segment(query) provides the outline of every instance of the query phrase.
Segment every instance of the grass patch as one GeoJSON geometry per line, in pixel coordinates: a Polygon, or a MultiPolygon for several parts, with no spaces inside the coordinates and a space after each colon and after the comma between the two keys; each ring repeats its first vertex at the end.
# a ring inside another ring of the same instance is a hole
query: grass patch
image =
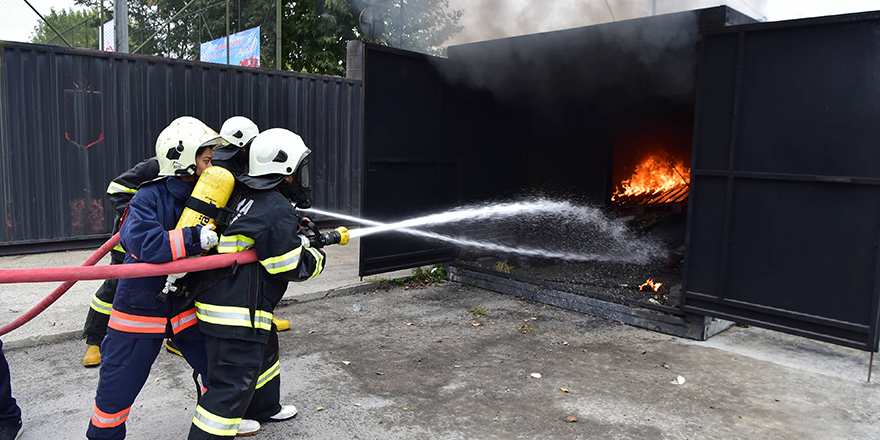
{"type": "Polygon", "coordinates": [[[478,317],[483,317],[487,316],[487,308],[482,305],[476,305],[467,311],[470,313],[478,317]]]}
{"type": "Polygon", "coordinates": [[[493,266],[493,270],[500,272],[507,273],[511,273],[513,267],[505,260],[505,261],[501,262],[503,261],[496,262],[493,266]]]}
{"type": "Polygon", "coordinates": [[[437,284],[443,281],[448,281],[448,275],[445,266],[441,264],[436,264],[427,269],[423,269],[419,267],[412,269],[412,276],[393,279],[384,279],[374,280],[379,284],[379,288],[387,290],[394,287],[418,288],[433,284],[437,284]]]}
{"type": "Polygon", "coordinates": [[[518,330],[520,333],[527,334],[531,335],[536,333],[536,328],[531,326],[527,324],[524,324],[520,325],[518,330]]]}

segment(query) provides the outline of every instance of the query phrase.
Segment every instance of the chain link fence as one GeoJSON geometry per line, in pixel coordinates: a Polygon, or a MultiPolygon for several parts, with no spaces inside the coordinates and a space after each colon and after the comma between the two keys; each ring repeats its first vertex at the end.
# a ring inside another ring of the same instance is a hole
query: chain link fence
{"type": "Polygon", "coordinates": [[[61,7],[57,0],[8,0],[3,3],[3,12],[0,16],[0,40],[96,49],[100,48],[100,36],[98,31],[101,21],[99,9],[75,5],[73,0],[61,7]]]}
{"type": "MultiPolygon", "coordinates": [[[[279,21],[279,0],[128,0],[128,40],[130,53],[160,56],[176,59],[212,62],[257,67],[276,67],[279,21]]],[[[25,42],[111,51],[115,48],[114,5],[110,0],[43,0],[8,0],[0,19],[0,40],[25,42]]]]}
{"type": "Polygon", "coordinates": [[[176,59],[197,60],[256,67],[262,66],[274,67],[276,58],[277,17],[279,0],[166,0],[150,1],[129,2],[129,41],[131,53],[157,55],[176,59]]]}

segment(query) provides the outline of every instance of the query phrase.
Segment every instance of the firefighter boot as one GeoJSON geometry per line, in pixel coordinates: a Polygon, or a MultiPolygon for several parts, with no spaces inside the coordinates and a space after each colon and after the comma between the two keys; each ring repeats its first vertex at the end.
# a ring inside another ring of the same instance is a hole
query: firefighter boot
{"type": "Polygon", "coordinates": [[[238,430],[236,436],[248,436],[257,434],[260,430],[260,425],[258,421],[247,419],[242,419],[238,430]]]}
{"type": "Polygon", "coordinates": [[[289,420],[293,418],[297,415],[297,411],[294,405],[283,405],[280,411],[274,415],[265,420],[267,422],[279,422],[289,420]]]}
{"type": "Polygon", "coordinates": [[[0,427],[0,440],[15,440],[19,439],[22,433],[22,423],[20,420],[17,425],[11,426],[0,427]]]}
{"type": "Polygon", "coordinates": [[[289,320],[281,320],[273,317],[273,321],[276,326],[278,332],[283,331],[289,330],[291,326],[289,320]]]}
{"type": "Polygon", "coordinates": [[[101,358],[100,347],[97,345],[88,345],[87,351],[83,359],[83,365],[86,367],[95,367],[101,365],[101,358]]]}

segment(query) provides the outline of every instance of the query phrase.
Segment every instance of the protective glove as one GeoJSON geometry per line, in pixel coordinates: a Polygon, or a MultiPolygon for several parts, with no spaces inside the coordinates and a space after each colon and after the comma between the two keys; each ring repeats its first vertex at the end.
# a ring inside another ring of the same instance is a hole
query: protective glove
{"type": "Polygon", "coordinates": [[[180,273],[176,274],[168,274],[167,276],[165,285],[162,292],[166,295],[170,293],[174,293],[178,291],[178,287],[176,284],[177,281],[188,273],[180,273]]]}
{"type": "Polygon", "coordinates": [[[297,235],[300,237],[303,249],[304,248],[309,248],[310,246],[310,238],[302,234],[297,235]]]}
{"type": "Polygon", "coordinates": [[[217,233],[213,230],[215,226],[214,224],[209,224],[211,225],[203,226],[200,230],[200,244],[203,250],[206,251],[216,246],[219,241],[217,233]]]}

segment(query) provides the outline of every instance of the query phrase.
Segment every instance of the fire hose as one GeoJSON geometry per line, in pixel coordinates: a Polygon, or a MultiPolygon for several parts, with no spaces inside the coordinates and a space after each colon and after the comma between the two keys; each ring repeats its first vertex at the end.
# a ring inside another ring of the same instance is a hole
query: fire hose
{"type": "Polygon", "coordinates": [[[232,266],[235,262],[245,264],[257,261],[256,250],[185,259],[160,264],[144,263],[104,266],[93,266],[102,258],[120,241],[118,233],[103,245],[79,267],[31,269],[18,269],[0,270],[0,284],[64,281],[61,285],[28,312],[0,328],[0,336],[15,330],[38,315],[70,289],[79,280],[97,280],[156,276],[177,273],[200,271],[232,266]]]}

